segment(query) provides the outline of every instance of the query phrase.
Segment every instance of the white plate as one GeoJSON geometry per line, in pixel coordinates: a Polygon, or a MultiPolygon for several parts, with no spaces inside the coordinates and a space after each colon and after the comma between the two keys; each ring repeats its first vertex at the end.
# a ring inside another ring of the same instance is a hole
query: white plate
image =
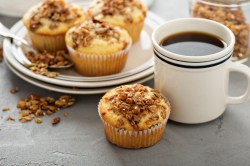
{"type": "MultiPolygon", "coordinates": [[[[152,46],[151,37],[152,32],[159,24],[163,22],[163,21],[154,16],[150,13],[146,20],[145,19],[145,24],[140,37],[140,41],[139,41],[133,45],[129,53],[128,59],[126,64],[123,70],[120,72],[116,74],[106,76],[92,77],[83,76],[79,74],[72,68],[64,70],[59,70],[60,74],[59,76],[54,79],[57,79],[69,81],[80,82],[87,81],[91,82],[95,81],[105,81],[117,79],[127,77],[138,73],[146,70],[152,67],[154,63],[153,58],[153,50],[152,46]]],[[[27,31],[22,22],[20,21],[14,25],[11,29],[14,33],[23,38],[29,39],[27,37],[27,31]]],[[[12,50],[14,54],[19,54],[18,52],[13,49],[12,50]]]]}
{"type": "MultiPolygon", "coordinates": [[[[43,76],[35,74],[31,71],[26,68],[22,65],[15,59],[11,53],[11,48],[12,46],[9,40],[5,40],[4,42],[4,46],[5,54],[7,59],[11,65],[15,66],[16,69],[22,73],[28,76],[48,83],[57,85],[62,86],[74,87],[89,88],[97,87],[112,86],[120,84],[122,84],[143,78],[153,73],[153,67],[151,67],[138,73],[125,77],[122,77],[114,80],[102,81],[98,81],[88,82],[84,81],[80,82],[72,81],[60,80],[56,78],[50,78],[43,76]]],[[[150,37],[153,30],[152,28],[162,23],[162,19],[155,15],[149,12],[148,16],[145,22],[145,27],[143,30],[141,37],[142,37],[140,41],[132,48],[130,56],[131,60],[132,66],[133,64],[136,69],[136,64],[132,62],[136,62],[142,65],[151,61],[148,60],[149,54],[146,56],[143,55],[147,52],[142,52],[143,48],[151,48],[151,50],[146,49],[148,53],[149,51],[151,57],[153,56],[152,51],[152,46],[150,37]],[[141,62],[144,60],[145,63],[141,64],[141,62]]],[[[13,33],[17,33],[20,37],[24,37],[26,35],[25,32],[26,31],[24,27],[23,26],[22,22],[19,21],[16,25],[14,25],[12,29],[11,29],[13,33]]],[[[127,64],[130,64],[129,60],[127,64]]],[[[135,68],[129,68],[132,70],[135,68]]]]}
{"type": "MultiPolygon", "coordinates": [[[[17,75],[17,76],[26,81],[36,86],[49,90],[62,93],[73,94],[79,94],[77,95],[84,94],[97,94],[104,93],[111,89],[117,87],[115,86],[99,88],[83,88],[75,89],[68,87],[59,86],[43,82],[27,76],[20,72],[16,69],[5,59],[5,62],[11,71],[17,75]]],[[[153,78],[155,76],[152,74],[150,75],[135,81],[129,82],[127,84],[143,83],[153,78]]]]}
{"type": "MultiPolygon", "coordinates": [[[[31,7],[43,1],[44,0],[0,0],[0,14],[6,15],[9,16],[22,17],[25,12],[31,7]]],[[[73,3],[81,4],[82,5],[84,3],[90,3],[90,0],[67,0],[68,2],[73,3]]],[[[149,8],[151,6],[154,0],[143,0],[149,8]]]]}

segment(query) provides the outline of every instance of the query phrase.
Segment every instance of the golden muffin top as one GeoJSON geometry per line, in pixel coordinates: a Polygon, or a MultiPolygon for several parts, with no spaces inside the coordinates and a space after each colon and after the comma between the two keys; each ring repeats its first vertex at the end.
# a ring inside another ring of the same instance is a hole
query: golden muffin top
{"type": "Polygon", "coordinates": [[[131,44],[132,40],[127,31],[119,27],[113,26],[105,22],[100,21],[93,19],[91,19],[86,21],[80,25],[72,28],[67,32],[66,37],[66,42],[67,46],[72,48],[77,51],[82,52],[89,54],[93,54],[104,55],[115,53],[118,51],[121,51],[127,49],[131,44]]]}
{"type": "Polygon", "coordinates": [[[121,26],[125,26],[126,24],[130,24],[137,23],[143,21],[146,16],[147,10],[146,5],[144,4],[139,0],[94,0],[92,4],[89,6],[88,13],[91,17],[96,18],[94,19],[105,21],[115,25],[121,26]]]}
{"type": "Polygon", "coordinates": [[[23,20],[24,23],[27,28],[31,31],[35,32],[39,34],[50,35],[54,35],[65,34],[69,28],[84,21],[86,19],[86,15],[82,8],[79,6],[74,5],[66,3],[66,1],[64,0],[45,0],[44,2],[37,5],[33,7],[24,15],[23,20]]]}
{"type": "Polygon", "coordinates": [[[148,129],[153,126],[161,123],[169,117],[170,111],[170,106],[169,102],[162,97],[159,92],[149,87],[144,86],[140,84],[135,84],[133,85],[123,85],[111,90],[104,95],[101,100],[99,106],[99,111],[100,115],[103,119],[105,121],[114,127],[122,129],[139,131],[148,129]]]}

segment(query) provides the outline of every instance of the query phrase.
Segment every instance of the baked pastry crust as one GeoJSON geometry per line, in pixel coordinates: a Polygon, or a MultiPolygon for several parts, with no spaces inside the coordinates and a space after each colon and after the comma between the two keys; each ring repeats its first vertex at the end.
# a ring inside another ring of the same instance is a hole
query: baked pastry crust
{"type": "Polygon", "coordinates": [[[99,104],[99,112],[102,119],[110,125],[116,128],[120,129],[124,129],[130,131],[140,131],[149,129],[154,126],[164,123],[169,116],[170,112],[170,105],[168,101],[161,96],[159,92],[149,87],[144,86],[140,84],[136,84],[132,85],[126,85],[120,86],[107,92],[102,98],[99,104]]]}
{"type": "Polygon", "coordinates": [[[37,5],[29,9],[27,13],[23,16],[23,22],[26,27],[32,32],[41,35],[61,35],[65,34],[68,30],[70,28],[73,26],[82,22],[86,19],[86,14],[83,9],[79,6],[71,4],[67,4],[65,0],[45,0],[44,2],[37,5]]]}

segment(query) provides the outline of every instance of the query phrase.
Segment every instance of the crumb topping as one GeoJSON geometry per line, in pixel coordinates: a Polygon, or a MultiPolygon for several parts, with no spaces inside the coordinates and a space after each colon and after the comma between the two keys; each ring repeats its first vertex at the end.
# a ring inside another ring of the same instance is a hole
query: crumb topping
{"type": "MultiPolygon", "coordinates": [[[[89,46],[90,45],[92,40],[97,39],[101,39],[111,43],[114,42],[122,42],[119,31],[120,29],[119,27],[115,27],[105,22],[100,21],[93,19],[92,20],[88,20],[86,21],[82,24],[70,31],[69,35],[71,35],[73,43],[73,48],[76,49],[80,46],[83,47],[89,46]]],[[[125,42],[124,44],[124,48],[129,44],[125,42]]]]}
{"type": "Polygon", "coordinates": [[[90,5],[92,6],[88,9],[91,11],[94,11],[94,18],[99,19],[103,18],[105,16],[121,15],[125,17],[124,21],[127,23],[132,23],[134,22],[133,18],[132,13],[137,9],[141,11],[143,16],[146,17],[146,11],[143,6],[143,4],[139,1],[141,0],[96,0],[94,5],[90,5]],[[98,5],[100,8],[100,10],[95,10],[95,9],[98,5]]]}
{"type": "Polygon", "coordinates": [[[63,22],[65,23],[70,22],[75,19],[81,17],[81,15],[76,8],[72,7],[72,5],[68,4],[67,4],[65,0],[46,0],[36,9],[38,10],[33,11],[30,21],[30,26],[29,28],[33,31],[34,31],[39,28],[42,24],[41,19],[48,19],[52,22],[54,23],[50,24],[50,29],[53,29],[58,27],[58,23],[63,22]]]}
{"type": "MultiPolygon", "coordinates": [[[[112,94],[104,97],[104,102],[109,103],[109,107],[107,111],[111,111],[117,115],[122,115],[120,116],[124,117],[117,120],[117,126],[123,127],[125,118],[134,129],[139,129],[138,125],[142,120],[144,118],[146,125],[155,124],[152,122],[160,120],[158,118],[166,119],[167,115],[167,107],[161,102],[168,103],[165,99],[161,96],[159,92],[153,89],[144,86],[140,84],[136,84],[129,86],[120,86],[114,89],[112,94]]],[[[107,112],[102,112],[100,116],[105,116],[107,112]]]]}

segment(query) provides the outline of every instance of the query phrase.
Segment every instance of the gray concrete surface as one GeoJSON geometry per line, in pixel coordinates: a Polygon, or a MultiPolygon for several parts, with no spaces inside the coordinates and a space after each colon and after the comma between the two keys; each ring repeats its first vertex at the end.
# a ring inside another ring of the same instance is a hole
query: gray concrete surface
{"type": "MultiPolygon", "coordinates": [[[[89,95],[75,96],[77,100],[76,105],[64,110],[70,113],[68,118],[63,117],[63,110],[50,117],[43,118],[43,123],[39,125],[33,122],[22,124],[17,121],[13,122],[3,120],[9,115],[18,116],[18,111],[16,108],[16,104],[19,98],[24,97],[32,93],[43,95],[59,96],[61,94],[48,91],[34,86],[20,79],[11,72],[4,63],[0,63],[0,109],[3,107],[10,107],[11,111],[4,113],[0,111],[0,166],[50,166],[54,165],[63,166],[95,166],[99,165],[116,166],[138,166],[142,165],[155,166],[178,166],[182,165],[189,166],[250,166],[250,102],[239,105],[229,105],[223,116],[218,119],[211,122],[199,125],[185,125],[172,122],[168,123],[167,128],[161,141],[153,147],[137,150],[133,150],[123,149],[115,146],[106,141],[103,131],[101,122],[97,113],[97,104],[102,95],[89,95]],[[62,120],[60,124],[52,127],[50,123],[51,119],[56,116],[60,116],[62,120]],[[9,91],[13,86],[18,86],[21,90],[16,94],[10,94],[9,91]]],[[[184,17],[188,15],[187,0],[157,0],[151,10],[167,20],[180,17],[184,17]]],[[[234,73],[231,76],[230,95],[238,95],[242,93],[246,87],[245,78],[238,74],[234,73]]],[[[16,22],[18,19],[0,16],[0,21],[9,26],[16,22]]],[[[144,84],[153,87],[153,79],[144,84]]]]}

